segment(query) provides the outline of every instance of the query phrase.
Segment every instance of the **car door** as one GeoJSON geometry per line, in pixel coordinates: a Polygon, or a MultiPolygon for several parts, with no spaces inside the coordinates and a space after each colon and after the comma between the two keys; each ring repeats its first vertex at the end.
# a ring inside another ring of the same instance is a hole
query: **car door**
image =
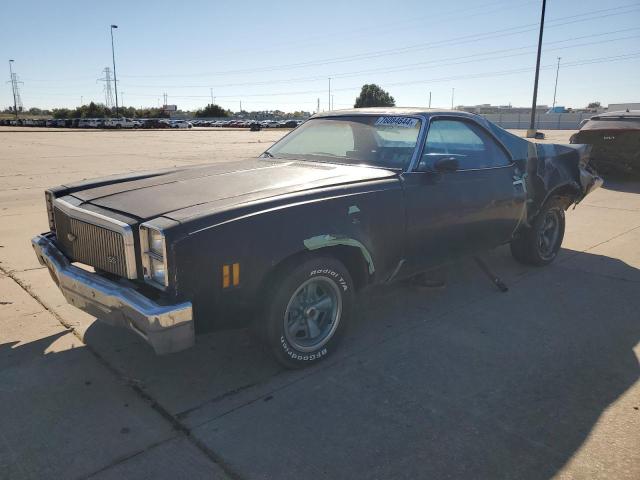
{"type": "Polygon", "coordinates": [[[486,130],[472,119],[453,116],[444,116],[431,119],[424,146],[415,171],[403,174],[407,207],[407,267],[419,271],[468,253],[494,247],[508,241],[516,227],[524,210],[525,192],[516,166],[507,150],[486,130]]]}

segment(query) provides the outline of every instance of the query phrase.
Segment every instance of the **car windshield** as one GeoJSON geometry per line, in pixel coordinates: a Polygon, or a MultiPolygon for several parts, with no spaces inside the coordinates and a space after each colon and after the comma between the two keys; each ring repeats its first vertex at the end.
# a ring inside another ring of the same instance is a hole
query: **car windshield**
{"type": "Polygon", "coordinates": [[[285,159],[297,159],[321,162],[351,164],[361,164],[386,168],[403,169],[408,166],[416,147],[421,125],[421,119],[407,116],[389,116],[356,115],[350,116],[310,119],[267,150],[266,156],[285,159]]]}

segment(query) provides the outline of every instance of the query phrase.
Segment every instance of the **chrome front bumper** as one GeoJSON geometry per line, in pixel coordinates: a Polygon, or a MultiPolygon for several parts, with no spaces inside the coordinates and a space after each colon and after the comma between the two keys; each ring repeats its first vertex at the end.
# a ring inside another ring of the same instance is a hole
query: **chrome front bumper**
{"type": "Polygon", "coordinates": [[[69,303],[108,324],[131,329],[147,341],[153,348],[157,354],[165,354],[180,351],[193,346],[195,339],[193,315],[191,302],[186,302],[175,305],[161,305],[146,297],[129,286],[106,279],[95,273],[86,271],[71,264],[68,258],[58,249],[53,240],[53,233],[35,236],[32,240],[32,245],[40,263],[47,267],[52,277],[69,303]]]}

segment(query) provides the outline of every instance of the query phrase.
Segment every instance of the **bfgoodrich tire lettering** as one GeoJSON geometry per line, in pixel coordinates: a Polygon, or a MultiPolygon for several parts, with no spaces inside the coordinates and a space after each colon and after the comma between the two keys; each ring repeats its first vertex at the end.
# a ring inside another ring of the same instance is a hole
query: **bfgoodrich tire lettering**
{"type": "Polygon", "coordinates": [[[318,257],[309,258],[299,265],[290,268],[280,273],[267,295],[264,317],[258,319],[258,328],[270,351],[280,363],[288,368],[301,368],[315,363],[327,357],[336,347],[350,318],[353,299],[353,283],[348,271],[340,262],[330,257],[318,257]]]}

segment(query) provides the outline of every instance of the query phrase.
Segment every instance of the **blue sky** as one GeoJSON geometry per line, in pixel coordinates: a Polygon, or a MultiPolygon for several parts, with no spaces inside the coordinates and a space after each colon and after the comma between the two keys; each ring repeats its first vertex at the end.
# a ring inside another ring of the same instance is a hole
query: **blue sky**
{"type": "MultiPolygon", "coordinates": [[[[431,1],[424,0],[308,1],[135,1],[111,0],[107,2],[26,0],[2,4],[4,24],[0,33],[0,55],[8,81],[8,58],[15,59],[14,67],[23,82],[21,93],[24,107],[77,106],[83,100],[105,101],[102,84],[96,81],[105,67],[111,65],[109,25],[114,22],[119,90],[127,106],[157,106],[166,91],[169,101],[186,110],[208,104],[212,87],[218,104],[237,111],[240,100],[244,109],[315,110],[318,97],[322,111],[328,107],[328,80],[331,76],[334,108],[351,107],[362,83],[376,83],[390,91],[399,106],[426,105],[431,90],[433,107],[450,107],[452,91],[455,87],[455,104],[530,105],[541,0],[431,1]]],[[[538,104],[552,104],[556,59],[562,56],[556,104],[577,107],[596,100],[607,103],[640,101],[640,0],[548,0],[538,104]]],[[[12,104],[10,86],[3,82],[0,94],[0,108],[12,104]]]]}

